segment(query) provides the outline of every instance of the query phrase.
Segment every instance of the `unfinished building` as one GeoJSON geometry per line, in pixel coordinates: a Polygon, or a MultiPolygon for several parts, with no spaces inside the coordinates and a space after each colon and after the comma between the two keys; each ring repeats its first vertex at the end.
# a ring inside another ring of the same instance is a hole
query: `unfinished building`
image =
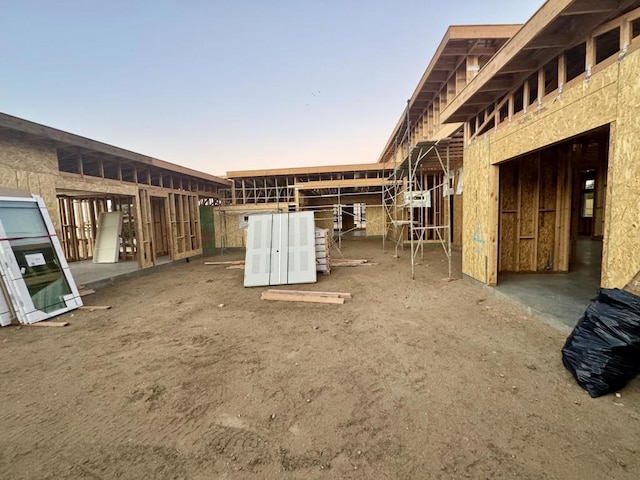
{"type": "Polygon", "coordinates": [[[463,137],[462,123],[447,126],[440,121],[440,112],[464,87],[518,29],[521,25],[496,25],[492,26],[454,26],[449,28],[376,163],[370,164],[227,172],[227,176],[233,183],[216,217],[216,238],[221,246],[244,246],[243,231],[247,215],[263,211],[314,210],[318,225],[335,232],[339,243],[343,234],[358,234],[387,238],[398,245],[415,240],[422,243],[439,242],[448,237],[460,247],[462,243],[462,168],[463,137]]]}
{"type": "Polygon", "coordinates": [[[212,205],[219,201],[221,191],[231,183],[227,180],[38,124],[0,113],[0,187],[23,190],[40,196],[44,199],[68,262],[93,258],[99,218],[102,212],[122,211],[119,260],[137,262],[140,269],[166,261],[176,260],[200,254],[209,246],[213,247],[213,237],[206,232],[212,231],[212,205]],[[202,229],[203,222],[211,227],[202,229]]]}
{"type": "Polygon", "coordinates": [[[600,273],[600,287],[623,287],[640,269],[640,223],[638,141],[638,76],[640,72],[640,1],[589,1],[549,0],[537,12],[440,113],[443,122],[464,122],[465,194],[463,204],[463,272],[470,277],[490,285],[497,285],[503,272],[569,272],[585,256],[600,273]]]}
{"type": "Polygon", "coordinates": [[[640,268],[639,248],[640,208],[638,201],[640,166],[635,156],[638,125],[637,77],[640,66],[640,1],[549,0],[523,25],[457,26],[449,27],[375,163],[226,172],[227,178],[216,177],[5,115],[0,115],[0,186],[26,189],[44,196],[70,261],[92,257],[99,211],[121,210],[124,217],[120,259],[135,259],[142,268],[166,259],[184,258],[217,247],[244,247],[248,216],[264,212],[313,211],[317,225],[333,232],[338,242],[346,235],[378,236],[400,245],[435,242],[460,247],[463,253],[463,274],[493,287],[508,273],[570,272],[587,257],[604,288],[624,285],[640,268]]]}

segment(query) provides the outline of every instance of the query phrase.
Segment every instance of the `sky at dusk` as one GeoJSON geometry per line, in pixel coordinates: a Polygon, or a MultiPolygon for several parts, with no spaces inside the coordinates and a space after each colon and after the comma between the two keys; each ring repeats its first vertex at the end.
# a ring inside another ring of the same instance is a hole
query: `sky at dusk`
{"type": "Polygon", "coordinates": [[[0,111],[15,116],[216,175],[236,170],[375,162],[449,25],[525,22],[543,4],[542,0],[437,1],[392,0],[264,0],[100,1],[82,0],[0,1],[0,111]]]}

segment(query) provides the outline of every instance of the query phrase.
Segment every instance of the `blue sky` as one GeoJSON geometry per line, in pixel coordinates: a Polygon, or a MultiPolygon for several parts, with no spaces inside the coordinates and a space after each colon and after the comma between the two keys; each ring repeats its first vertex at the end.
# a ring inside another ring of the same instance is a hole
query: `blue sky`
{"type": "Polygon", "coordinates": [[[449,24],[523,23],[543,4],[543,0],[433,1],[396,0],[392,1],[194,0],[172,1],[0,0],[0,111],[117,146],[214,174],[223,174],[229,170],[375,162],[449,24]]]}

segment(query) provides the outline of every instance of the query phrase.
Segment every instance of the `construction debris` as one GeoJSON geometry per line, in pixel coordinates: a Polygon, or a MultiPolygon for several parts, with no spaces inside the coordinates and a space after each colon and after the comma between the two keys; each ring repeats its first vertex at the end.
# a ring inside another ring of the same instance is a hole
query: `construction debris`
{"type": "Polygon", "coordinates": [[[91,289],[86,289],[78,291],[80,292],[79,293],[80,297],[90,295],[95,293],[95,290],[91,289]]]}
{"type": "Polygon", "coordinates": [[[320,272],[326,275],[329,275],[331,270],[330,245],[329,234],[329,230],[316,227],[315,230],[315,244],[316,266],[316,271],[320,272]]]}
{"type": "Polygon", "coordinates": [[[237,260],[239,261],[214,261],[204,262],[205,265],[244,265],[246,261],[242,260],[237,260]]]}
{"type": "Polygon", "coordinates": [[[64,327],[69,325],[69,322],[63,321],[65,322],[57,321],[43,321],[35,323],[29,325],[31,326],[48,327],[64,327]]]}
{"type": "Polygon", "coordinates": [[[313,295],[320,296],[333,297],[349,299],[352,298],[352,294],[345,292],[333,292],[311,291],[288,290],[280,289],[271,289],[267,290],[268,293],[285,294],[313,295]]]}
{"type": "Polygon", "coordinates": [[[273,289],[262,293],[261,300],[313,303],[344,304],[346,298],[351,298],[351,293],[333,292],[296,291],[290,290],[273,290],[273,289]]]}
{"type": "Polygon", "coordinates": [[[339,261],[331,263],[333,267],[346,267],[367,266],[373,266],[378,264],[376,263],[371,263],[365,259],[344,259],[339,261]]]}
{"type": "Polygon", "coordinates": [[[100,310],[106,310],[111,309],[111,306],[106,305],[100,306],[91,306],[85,305],[78,308],[81,310],[87,310],[91,311],[100,310]]]}
{"type": "Polygon", "coordinates": [[[231,265],[226,267],[226,269],[231,270],[236,269],[243,270],[245,269],[245,265],[243,263],[242,265],[238,264],[239,265],[231,265]]]}

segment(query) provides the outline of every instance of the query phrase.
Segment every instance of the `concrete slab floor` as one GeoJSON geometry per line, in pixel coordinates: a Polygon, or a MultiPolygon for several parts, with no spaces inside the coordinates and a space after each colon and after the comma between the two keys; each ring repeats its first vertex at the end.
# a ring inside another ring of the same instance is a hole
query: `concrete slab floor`
{"type": "Polygon", "coordinates": [[[547,273],[531,274],[509,273],[500,274],[498,280],[497,293],[501,294],[529,309],[534,313],[571,330],[575,326],[592,300],[599,293],[602,251],[602,241],[582,237],[578,242],[576,260],[572,263],[570,273],[547,273]]]}
{"type": "Polygon", "coordinates": [[[123,275],[129,274],[138,270],[138,265],[137,261],[122,261],[115,263],[94,264],[91,260],[83,260],[85,261],[70,262],[69,267],[77,285],[82,285],[89,286],[99,281],[103,281],[123,275]]]}

